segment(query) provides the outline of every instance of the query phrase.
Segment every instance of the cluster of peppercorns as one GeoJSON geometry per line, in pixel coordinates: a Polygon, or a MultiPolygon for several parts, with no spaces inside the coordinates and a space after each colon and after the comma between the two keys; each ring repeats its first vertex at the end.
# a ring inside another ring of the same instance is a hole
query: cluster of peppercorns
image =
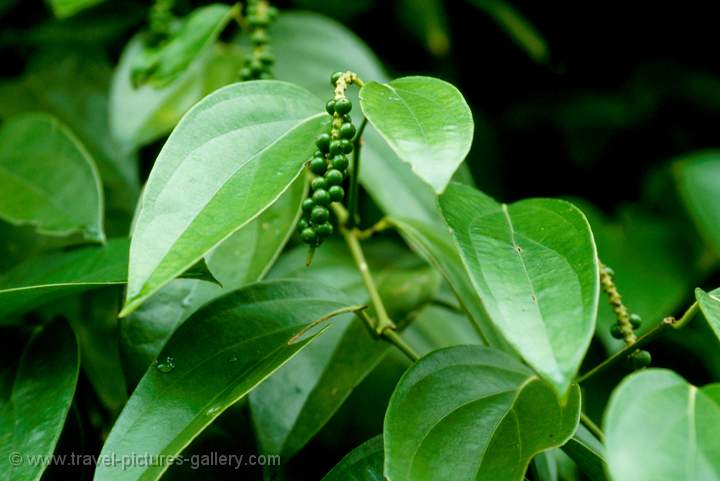
{"type": "Polygon", "coordinates": [[[174,6],[175,0],[156,0],[151,7],[149,15],[149,27],[148,44],[152,46],[157,46],[164,42],[169,36],[171,32],[172,23],[175,17],[172,12],[174,6]]]}
{"type": "MultiPolygon", "coordinates": [[[[630,354],[630,359],[635,369],[640,369],[646,367],[650,364],[652,359],[651,355],[648,351],[639,349],[630,354]]],[[[612,336],[616,339],[623,340],[625,336],[620,325],[616,323],[612,326],[610,331],[612,336]]],[[[642,323],[641,317],[637,314],[632,313],[629,317],[630,324],[632,325],[633,330],[638,330],[642,323]]]]}
{"type": "MultiPolygon", "coordinates": [[[[298,231],[303,242],[315,248],[335,231],[330,221],[329,205],[333,202],[342,202],[345,192],[341,184],[347,178],[349,162],[347,155],[353,152],[353,141],[356,129],[349,114],[352,108],[352,102],[344,96],[344,88],[336,91],[335,97],[326,103],[326,111],[333,116],[330,132],[321,133],[315,141],[318,149],[308,163],[309,169],[315,176],[311,182],[309,196],[302,204],[303,215],[298,224],[298,231]]],[[[345,74],[336,71],[331,78],[332,85],[337,87],[337,82],[345,74]]]]}
{"type": "Polygon", "coordinates": [[[262,0],[249,0],[247,4],[246,16],[247,22],[250,26],[252,47],[251,55],[244,60],[244,65],[240,72],[240,76],[241,80],[249,80],[268,79],[272,78],[271,70],[275,60],[273,55],[269,48],[269,37],[267,33],[267,27],[277,16],[278,11],[266,1],[262,0]]]}

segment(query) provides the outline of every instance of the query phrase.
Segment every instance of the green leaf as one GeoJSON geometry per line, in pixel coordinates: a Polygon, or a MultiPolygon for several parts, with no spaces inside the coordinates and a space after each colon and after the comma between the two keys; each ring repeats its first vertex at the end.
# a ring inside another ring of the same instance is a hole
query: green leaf
{"type": "Polygon", "coordinates": [[[524,50],[535,62],[546,62],[549,57],[549,50],[546,42],[544,38],[531,22],[527,19],[508,2],[504,0],[467,0],[484,11],[495,20],[498,24],[516,44],[524,50]]]}
{"type": "Polygon", "coordinates": [[[429,77],[404,77],[385,84],[367,82],[360,91],[360,102],[363,112],[370,122],[380,133],[399,157],[410,165],[415,173],[438,193],[442,192],[470,150],[473,134],[473,121],[471,112],[461,93],[452,85],[444,81],[429,77]]]}
{"type": "Polygon", "coordinates": [[[690,215],[703,237],[713,249],[716,255],[720,255],[720,206],[717,201],[720,191],[720,151],[706,151],[687,156],[676,164],[675,171],[679,192],[690,215]]]}
{"type": "Polygon", "coordinates": [[[184,72],[203,51],[208,49],[217,39],[221,32],[233,17],[239,14],[239,4],[232,8],[222,4],[212,4],[195,10],[186,17],[175,21],[175,25],[169,39],[158,46],[146,46],[140,50],[134,58],[131,66],[130,77],[133,86],[137,87],[143,84],[147,84],[157,87],[166,86],[184,72]]]}
{"type": "Polygon", "coordinates": [[[132,238],[126,303],[120,315],[127,315],[148,298],[236,231],[255,218],[271,205],[303,170],[305,162],[315,150],[314,138],[327,127],[328,115],[321,112],[321,102],[302,88],[279,81],[255,81],[231,85],[213,93],[194,106],[183,118],[162,149],[147,182],[132,238]]]}
{"type": "MultiPolygon", "coordinates": [[[[110,97],[110,127],[118,139],[134,147],[146,144],[169,132],[178,122],[184,113],[205,95],[220,87],[236,80],[240,66],[239,57],[234,51],[216,44],[217,37],[232,18],[233,9],[223,5],[210,5],[197,10],[189,22],[202,21],[204,29],[196,31],[197,35],[183,52],[174,52],[175,47],[168,46],[157,60],[164,70],[178,70],[173,72],[156,71],[151,78],[156,80],[162,74],[163,80],[133,87],[132,70],[146,54],[145,35],[139,34],[132,38],[125,48],[113,76],[110,97]],[[171,54],[172,65],[164,58],[171,54]],[[215,68],[219,63],[226,68],[215,68]]],[[[190,40],[183,36],[183,42],[190,40]]]]}
{"type": "Polygon", "coordinates": [[[499,351],[479,346],[459,346],[436,351],[423,358],[404,374],[391,398],[385,418],[384,434],[385,446],[385,477],[390,481],[450,481],[482,480],[503,481],[521,481],[533,456],[547,449],[561,445],[572,436],[578,423],[580,411],[580,389],[575,385],[570,391],[565,405],[560,405],[553,390],[517,360],[499,351]]]}
{"type": "Polygon", "coordinates": [[[463,307],[470,317],[488,345],[512,353],[512,349],[497,328],[490,319],[481,302],[465,269],[457,247],[453,242],[449,232],[445,226],[427,223],[413,219],[389,218],[389,222],[394,225],[412,248],[428,260],[442,273],[463,307]]]}
{"type": "Polygon", "coordinates": [[[93,160],[80,142],[70,130],[53,117],[43,113],[20,114],[7,120],[0,128],[0,217],[15,225],[32,224],[42,234],[64,236],[79,232],[89,241],[103,242],[105,238],[103,230],[103,197],[99,176],[93,160]]]}
{"type": "Polygon", "coordinates": [[[613,392],[604,419],[609,474],[614,481],[663,481],[694,480],[712,481],[720,479],[720,439],[717,435],[717,428],[720,424],[720,384],[709,385],[700,389],[687,383],[684,379],[672,371],[661,369],[648,369],[629,376],[613,392]]]}
{"type": "Polygon", "coordinates": [[[384,481],[383,474],[383,440],[382,436],[377,436],[365,442],[354,449],[339,462],[327,475],[322,478],[322,481],[384,481]]]}
{"type": "MultiPolygon", "coordinates": [[[[337,321],[337,326],[322,333],[315,341],[259,386],[250,396],[251,412],[261,451],[277,453],[286,460],[294,455],[331,419],[355,388],[379,363],[390,346],[369,333],[366,325],[354,317],[337,321]]],[[[430,267],[396,245],[385,242],[367,242],[364,247],[368,262],[389,315],[401,325],[407,315],[428,301],[437,288],[439,277],[430,267]]],[[[302,246],[290,251],[273,271],[272,275],[278,277],[296,277],[333,286],[352,296],[353,300],[361,304],[368,302],[366,291],[353,260],[344,244],[328,242],[317,252],[311,270],[303,266],[307,248],[302,246]]]]}
{"type": "Polygon", "coordinates": [[[77,343],[71,329],[63,322],[55,322],[34,335],[21,357],[9,399],[0,399],[0,472],[5,480],[38,481],[47,465],[31,462],[26,458],[48,456],[52,454],[62,431],[74,394],[79,372],[79,356],[77,343]],[[20,456],[20,463],[13,463],[13,456],[20,456]]]}
{"type": "Polygon", "coordinates": [[[515,350],[561,395],[565,393],[576,374],[594,333],[599,293],[599,275],[596,249],[590,228],[583,214],[569,202],[551,199],[529,199],[509,205],[499,203],[473,188],[453,183],[440,198],[440,207],[456,241],[473,284],[492,320],[515,350]]]}
{"type": "Polygon", "coordinates": [[[698,288],[695,291],[697,301],[702,312],[715,335],[720,339],[720,288],[714,290],[709,293],[704,292],[703,290],[698,288]]]}
{"type": "MultiPolygon", "coordinates": [[[[307,344],[308,338],[292,344],[288,342],[312,321],[345,312],[358,307],[342,301],[343,296],[340,292],[317,283],[294,281],[270,281],[251,285],[231,293],[203,307],[182,324],[165,346],[155,366],[149,369],[134,392],[114,426],[102,451],[102,455],[121,457],[136,452],[168,456],[178,454],[206,427],[227,408],[245,395],[307,344]]],[[[98,466],[94,480],[99,481],[157,480],[168,466],[134,466],[127,468],[98,466]]]]}
{"type": "MultiPolygon", "coordinates": [[[[313,13],[284,11],[271,26],[269,31],[272,38],[272,45],[277,61],[274,72],[277,78],[298,83],[322,99],[328,96],[328,72],[347,69],[357,72],[366,80],[389,81],[380,62],[370,49],[352,32],[337,22],[313,13]]],[[[372,126],[368,124],[364,137],[365,142],[362,148],[362,168],[360,172],[360,181],[372,198],[387,214],[423,220],[431,223],[440,221],[435,204],[435,197],[432,188],[413,174],[408,164],[401,162],[393,151],[372,126]]],[[[355,89],[349,89],[349,95],[355,105],[359,105],[355,89]]],[[[356,124],[360,121],[360,108],[353,110],[356,124]]]]}
{"type": "Polygon", "coordinates": [[[61,19],[73,16],[81,11],[96,5],[105,1],[106,0],[46,0],[46,2],[51,8],[55,16],[61,19]]]}
{"type": "Polygon", "coordinates": [[[591,481],[609,481],[606,475],[607,467],[607,463],[604,456],[605,449],[601,442],[589,431],[581,424],[580,424],[572,438],[562,447],[563,452],[568,455],[591,481]]]}
{"type": "Polygon", "coordinates": [[[132,314],[120,321],[121,348],[128,377],[134,384],[140,379],[177,326],[201,306],[209,301],[249,283],[261,280],[273,264],[295,227],[300,211],[300,204],[305,195],[306,179],[301,175],[274,204],[254,220],[225,240],[206,257],[207,264],[220,281],[222,287],[205,282],[182,279],[176,279],[162,289],[132,314]]]}

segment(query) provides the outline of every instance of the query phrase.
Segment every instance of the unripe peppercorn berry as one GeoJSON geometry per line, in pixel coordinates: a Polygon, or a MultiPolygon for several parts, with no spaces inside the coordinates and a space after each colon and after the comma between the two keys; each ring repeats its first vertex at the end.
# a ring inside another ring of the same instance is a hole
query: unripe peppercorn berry
{"type": "Polygon", "coordinates": [[[340,140],[332,140],[329,145],[329,151],[330,155],[337,155],[342,153],[342,141],[340,140]]]}
{"type": "MultiPolygon", "coordinates": [[[[356,133],[356,129],[352,123],[346,122],[341,125],[340,130],[340,137],[346,139],[352,139],[356,133]]],[[[334,104],[333,107],[334,109],[334,104]]]]}
{"type": "Polygon", "coordinates": [[[329,147],[331,139],[330,135],[327,133],[323,133],[318,136],[316,140],[316,144],[319,150],[324,153],[328,152],[329,147]]]}
{"type": "Polygon", "coordinates": [[[312,196],[312,199],[314,203],[320,206],[327,206],[330,202],[330,197],[327,191],[323,189],[315,190],[312,196]]]}
{"type": "Polygon", "coordinates": [[[316,227],[316,231],[318,235],[320,238],[324,238],[328,237],[332,235],[334,230],[332,225],[328,222],[324,222],[326,223],[321,224],[316,227]]]}
{"type": "Polygon", "coordinates": [[[343,72],[339,71],[335,71],[337,72],[332,73],[330,78],[332,87],[333,86],[336,86],[337,83],[340,78],[343,74],[343,72]]]}
{"type": "Polygon", "coordinates": [[[301,239],[306,243],[310,244],[314,244],[317,240],[317,235],[316,230],[311,227],[306,227],[308,228],[303,229],[301,233],[301,239]]]}
{"type": "Polygon", "coordinates": [[[613,338],[618,339],[622,339],[625,337],[624,336],[619,325],[615,324],[611,327],[611,328],[610,332],[613,338]]]}
{"type": "Polygon", "coordinates": [[[308,227],[309,227],[309,224],[307,220],[303,218],[298,221],[297,229],[298,227],[298,232],[301,232],[308,227]]]}
{"type": "Polygon", "coordinates": [[[352,103],[349,99],[345,98],[340,98],[335,101],[335,112],[340,115],[344,115],[349,113],[352,108],[352,103]]]}
{"type": "Polygon", "coordinates": [[[329,212],[327,208],[319,206],[316,206],[313,210],[311,214],[311,222],[316,226],[324,223],[328,221],[329,217],[329,212]]]}
{"type": "Polygon", "coordinates": [[[630,317],[630,321],[632,325],[633,329],[637,329],[641,326],[642,322],[642,321],[641,317],[637,314],[631,314],[630,317]]]}
{"type": "Polygon", "coordinates": [[[333,202],[339,202],[343,200],[344,194],[344,190],[341,186],[337,185],[332,185],[328,190],[330,197],[333,202]]]}
{"type": "Polygon", "coordinates": [[[327,181],[328,185],[337,185],[342,182],[344,177],[342,172],[336,169],[332,169],[325,174],[325,178],[327,181]]]}
{"type": "Polygon", "coordinates": [[[632,354],[632,361],[634,369],[641,369],[646,367],[650,364],[652,360],[652,356],[648,351],[644,350],[638,350],[632,354]]]}
{"type": "Polygon", "coordinates": [[[341,155],[335,155],[332,159],[332,166],[333,168],[338,170],[343,171],[348,168],[349,163],[347,158],[345,155],[339,154],[341,155]]]}
{"type": "Polygon", "coordinates": [[[327,114],[333,115],[334,113],[335,101],[332,99],[326,103],[326,111],[329,113],[327,114]]]}
{"type": "Polygon", "coordinates": [[[327,181],[322,177],[317,177],[311,181],[311,186],[313,190],[326,189],[327,187],[327,181]]]}
{"type": "Polygon", "coordinates": [[[326,162],[323,157],[313,157],[310,162],[310,169],[314,174],[318,175],[322,175],[326,172],[327,168],[326,162]]]}
{"type": "Polygon", "coordinates": [[[345,154],[349,154],[353,151],[353,147],[352,143],[348,140],[343,138],[340,142],[340,146],[341,152],[345,154]]]}
{"type": "Polygon", "coordinates": [[[303,212],[310,213],[315,206],[315,204],[313,200],[309,198],[304,200],[302,204],[302,208],[303,212]]]}

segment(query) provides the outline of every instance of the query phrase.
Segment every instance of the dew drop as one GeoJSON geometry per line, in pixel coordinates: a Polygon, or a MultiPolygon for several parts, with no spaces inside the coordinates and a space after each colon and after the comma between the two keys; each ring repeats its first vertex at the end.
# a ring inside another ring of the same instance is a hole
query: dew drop
{"type": "Polygon", "coordinates": [[[190,306],[192,302],[192,298],[190,296],[184,297],[181,302],[181,305],[184,307],[188,307],[190,306]]]}
{"type": "Polygon", "coordinates": [[[167,373],[171,371],[175,368],[175,362],[174,357],[166,356],[164,360],[156,360],[156,367],[160,372],[167,373]]]}
{"type": "Polygon", "coordinates": [[[221,409],[221,407],[219,406],[214,406],[212,407],[206,411],[206,415],[211,416],[213,416],[218,413],[221,409]]]}

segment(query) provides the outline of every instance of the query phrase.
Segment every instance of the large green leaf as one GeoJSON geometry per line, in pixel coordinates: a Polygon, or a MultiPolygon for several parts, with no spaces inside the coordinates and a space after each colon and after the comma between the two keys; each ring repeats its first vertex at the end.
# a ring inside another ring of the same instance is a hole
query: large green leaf
{"type": "Polygon", "coordinates": [[[611,396],[604,422],[609,472],[613,481],[662,481],[695,480],[712,481],[720,479],[720,439],[717,435],[717,428],[720,424],[720,384],[713,384],[700,389],[687,383],[682,377],[672,371],[661,369],[650,369],[632,375],[624,380],[611,396]]]}
{"type": "MultiPolygon", "coordinates": [[[[327,73],[347,69],[357,72],[364,80],[389,81],[380,62],[370,49],[352,32],[340,24],[323,16],[307,12],[284,12],[270,28],[273,50],[276,55],[277,61],[274,72],[277,78],[299,84],[321,98],[329,98],[332,94],[327,73]]],[[[376,203],[388,214],[433,222],[438,222],[433,189],[413,174],[408,164],[401,162],[393,151],[373,127],[369,125],[365,132],[362,150],[362,167],[360,171],[360,181],[376,203]]],[[[349,94],[355,105],[359,105],[355,89],[350,89],[349,94]]],[[[353,111],[356,123],[360,120],[360,109],[356,107],[353,111]]]]}
{"type": "Polygon", "coordinates": [[[469,275],[490,317],[516,351],[547,381],[561,394],[565,393],[578,369],[594,333],[599,293],[599,275],[596,249],[590,228],[583,214],[569,202],[550,199],[529,199],[509,205],[499,203],[473,188],[453,183],[440,198],[441,210],[459,247],[469,275]]]}
{"type": "Polygon", "coordinates": [[[321,112],[321,102],[304,89],[291,84],[275,81],[255,81],[231,85],[213,93],[194,106],[183,118],[162,149],[150,175],[132,236],[127,296],[122,315],[128,315],[150,296],[271,205],[302,171],[305,162],[315,149],[314,137],[327,127],[328,114],[321,112]]]}
{"type": "MultiPolygon", "coordinates": [[[[253,284],[222,297],[203,307],[182,324],[164,347],[157,364],[149,369],[134,392],[114,426],[102,451],[103,455],[120,457],[138,452],[154,455],[177,455],[206,427],[227,408],[245,395],[300,350],[312,337],[308,336],[293,343],[288,342],[313,321],[345,311],[352,307],[338,291],[315,283],[287,280],[253,284]]],[[[156,480],[168,466],[136,466],[130,468],[99,466],[93,479],[100,481],[156,480]]]]}
{"type": "Polygon", "coordinates": [[[720,338],[720,288],[719,288],[707,293],[700,289],[696,289],[695,293],[698,304],[709,325],[719,340],[720,338]]]}
{"type": "Polygon", "coordinates": [[[340,461],[327,475],[322,478],[322,481],[383,481],[383,441],[382,436],[377,436],[365,442],[353,450],[340,461]]]}
{"type": "MultiPolygon", "coordinates": [[[[193,22],[201,21],[203,28],[197,31],[188,31],[193,34],[192,42],[178,55],[170,45],[163,51],[172,61],[170,72],[166,72],[160,85],[156,81],[137,86],[133,85],[132,72],[141,59],[148,54],[144,34],[139,34],[132,38],[124,50],[113,77],[110,95],[110,126],[116,137],[129,145],[138,146],[154,140],[172,130],[185,112],[206,94],[236,79],[240,65],[232,51],[213,44],[232,17],[232,9],[223,5],[210,5],[197,10],[187,22],[189,28],[193,22]],[[226,68],[214,68],[217,63],[226,68]]],[[[162,72],[156,71],[152,78],[159,77],[162,72]]],[[[155,59],[165,66],[162,58],[155,59]]],[[[183,41],[189,40],[181,35],[183,41]]]]}
{"type": "Polygon", "coordinates": [[[607,481],[608,479],[606,475],[607,465],[604,454],[605,450],[603,444],[586,428],[581,423],[572,438],[562,447],[563,452],[568,455],[591,481],[607,481]]]}
{"type": "Polygon", "coordinates": [[[717,200],[720,195],[720,151],[706,151],[687,156],[677,163],[675,171],[679,191],[686,206],[699,231],[714,250],[716,255],[720,255],[720,205],[717,200]]]}
{"type": "Polygon", "coordinates": [[[21,357],[9,398],[0,400],[0,478],[4,481],[38,481],[47,465],[41,462],[33,462],[30,458],[51,456],[62,431],[73,397],[78,377],[80,360],[77,343],[71,330],[64,322],[55,322],[34,335],[21,357]]]}
{"type": "Polygon", "coordinates": [[[202,305],[211,300],[249,283],[261,280],[270,268],[285,244],[288,237],[294,230],[300,211],[300,204],[305,194],[306,179],[301,176],[292,185],[274,204],[254,220],[225,240],[206,257],[207,264],[223,287],[197,280],[175,279],[131,315],[120,321],[121,347],[128,376],[134,383],[139,380],[177,326],[202,305]]]}
{"type": "MultiPolygon", "coordinates": [[[[251,411],[261,451],[281,454],[283,459],[288,459],[297,453],[328,421],[338,410],[355,388],[379,363],[387,351],[389,344],[376,338],[361,321],[355,318],[338,320],[338,326],[321,334],[315,341],[264,382],[250,395],[251,411]]],[[[438,287],[439,275],[425,263],[394,244],[371,242],[365,245],[366,257],[389,315],[400,324],[409,313],[428,301],[438,287]]],[[[345,245],[329,241],[317,252],[311,270],[303,265],[307,250],[304,245],[287,253],[270,275],[277,277],[309,279],[333,286],[351,296],[355,303],[368,303],[368,296],[354,262],[345,245]]]]}
{"type": "Polygon", "coordinates": [[[360,103],[364,114],[402,160],[409,163],[415,173],[438,193],[442,192],[470,150],[473,134],[473,121],[471,112],[461,93],[452,85],[444,81],[429,77],[405,77],[383,84],[368,81],[360,90],[360,103]]]}
{"type": "Polygon", "coordinates": [[[580,389],[575,385],[570,391],[565,405],[560,404],[554,391],[523,364],[500,351],[480,346],[459,346],[436,351],[423,358],[405,373],[396,387],[387,410],[384,429],[385,451],[385,477],[390,481],[470,481],[521,481],[533,456],[547,449],[561,445],[572,436],[578,423],[580,411],[580,389]]]}
{"type": "Polygon", "coordinates": [[[16,225],[29,224],[36,226],[40,233],[59,236],[80,233],[89,241],[104,241],[103,222],[103,198],[99,176],[93,160],[80,142],[70,130],[53,117],[43,113],[19,114],[7,120],[0,128],[0,217],[16,225]]]}
{"type": "Polygon", "coordinates": [[[489,318],[474,288],[471,280],[466,271],[456,245],[454,244],[449,232],[445,226],[427,223],[418,220],[398,218],[390,218],[389,221],[398,229],[410,246],[433,264],[442,273],[463,307],[470,317],[488,345],[512,353],[512,349],[489,318]]]}

